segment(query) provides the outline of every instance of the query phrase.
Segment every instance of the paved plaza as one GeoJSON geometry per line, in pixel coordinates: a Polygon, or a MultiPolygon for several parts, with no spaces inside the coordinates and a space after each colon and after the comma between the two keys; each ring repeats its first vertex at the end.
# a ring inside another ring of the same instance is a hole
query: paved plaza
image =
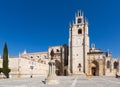
{"type": "Polygon", "coordinates": [[[59,80],[60,84],[58,85],[48,85],[44,84],[44,81],[45,77],[29,78],[19,78],[21,79],[17,78],[5,79],[0,79],[0,87],[120,87],[120,78],[110,77],[90,77],[80,76],[76,76],[72,77],[68,76],[64,77],[66,76],[57,77],[59,78],[59,80]]]}

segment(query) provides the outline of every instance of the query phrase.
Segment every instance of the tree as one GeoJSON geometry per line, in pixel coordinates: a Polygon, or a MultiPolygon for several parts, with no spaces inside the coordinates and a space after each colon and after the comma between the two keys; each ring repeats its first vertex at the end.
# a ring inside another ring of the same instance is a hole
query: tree
{"type": "Polygon", "coordinates": [[[9,74],[10,70],[8,67],[9,63],[8,58],[8,51],[7,44],[5,43],[3,51],[3,72],[6,77],[9,78],[9,74]]]}

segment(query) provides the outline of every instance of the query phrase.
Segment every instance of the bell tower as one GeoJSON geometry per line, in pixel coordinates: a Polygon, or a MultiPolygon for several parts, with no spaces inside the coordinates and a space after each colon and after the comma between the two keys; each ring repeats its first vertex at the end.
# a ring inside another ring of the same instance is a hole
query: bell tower
{"type": "Polygon", "coordinates": [[[88,28],[88,20],[87,22],[86,18],[84,18],[83,12],[79,11],[78,11],[77,15],[75,17],[75,22],[72,22],[74,23],[70,25],[69,32],[69,53],[68,68],[70,72],[72,75],[81,74],[87,73],[88,68],[87,64],[88,66],[87,59],[87,53],[89,50],[89,43],[88,28]]]}

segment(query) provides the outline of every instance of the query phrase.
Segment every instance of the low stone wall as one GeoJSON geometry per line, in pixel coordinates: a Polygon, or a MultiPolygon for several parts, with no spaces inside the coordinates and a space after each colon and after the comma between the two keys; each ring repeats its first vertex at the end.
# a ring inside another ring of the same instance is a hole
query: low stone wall
{"type": "MultiPolygon", "coordinates": [[[[10,74],[10,78],[29,78],[30,77],[31,79],[31,74],[10,74]]],[[[37,77],[44,76],[46,75],[38,74],[33,74],[32,77],[37,77]]]]}

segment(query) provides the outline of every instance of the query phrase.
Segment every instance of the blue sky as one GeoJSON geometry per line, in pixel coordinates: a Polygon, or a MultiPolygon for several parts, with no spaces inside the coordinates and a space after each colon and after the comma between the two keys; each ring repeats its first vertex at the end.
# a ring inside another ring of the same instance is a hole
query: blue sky
{"type": "Polygon", "coordinates": [[[75,13],[79,10],[83,10],[85,15],[88,19],[89,23],[89,29],[90,43],[95,43],[97,48],[99,48],[103,50],[103,51],[107,51],[108,48],[113,55],[113,56],[118,57],[120,56],[120,4],[120,0],[0,0],[0,53],[2,56],[4,43],[7,42],[9,50],[9,55],[13,56],[14,55],[18,55],[19,51],[21,53],[25,48],[28,52],[32,52],[47,51],[48,47],[51,46],[57,45],[68,44],[69,23],[73,21],[75,16],[75,13]]]}

